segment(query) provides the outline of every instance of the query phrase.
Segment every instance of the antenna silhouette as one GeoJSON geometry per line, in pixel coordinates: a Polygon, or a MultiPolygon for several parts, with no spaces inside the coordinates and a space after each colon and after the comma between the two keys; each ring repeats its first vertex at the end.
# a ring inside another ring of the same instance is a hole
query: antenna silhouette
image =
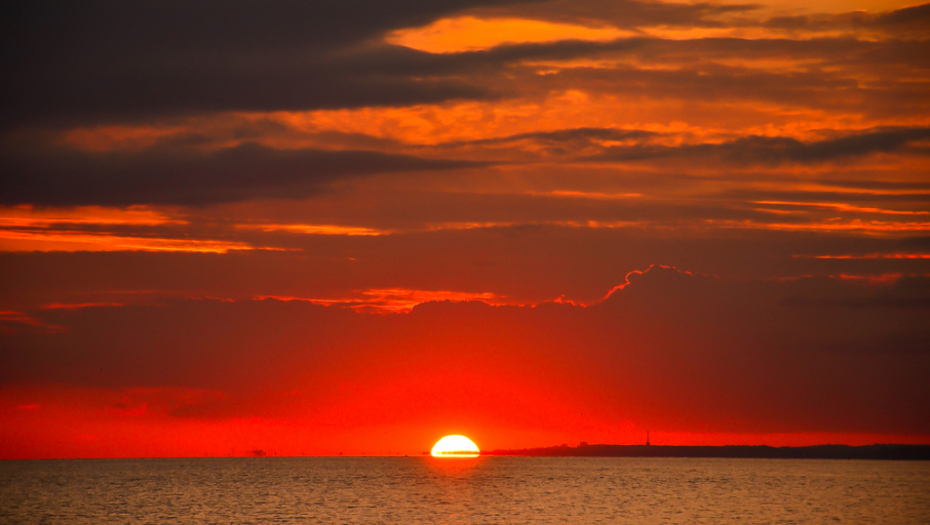
{"type": "Polygon", "coordinates": [[[649,432],[647,429],[647,433],[646,446],[650,446],[649,432]]]}

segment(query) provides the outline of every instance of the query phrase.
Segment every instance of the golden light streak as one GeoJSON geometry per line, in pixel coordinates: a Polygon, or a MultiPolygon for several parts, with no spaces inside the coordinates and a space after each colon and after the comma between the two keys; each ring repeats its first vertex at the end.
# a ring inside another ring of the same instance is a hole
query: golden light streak
{"type": "Polygon", "coordinates": [[[495,228],[507,228],[527,226],[548,226],[572,228],[615,228],[642,227],[651,225],[650,221],[606,221],[589,220],[585,221],[534,221],[512,222],[450,222],[430,224],[425,231],[458,230],[486,229],[495,228]]]}
{"type": "MultiPolygon", "coordinates": [[[[374,108],[323,110],[304,112],[278,112],[270,114],[248,114],[253,119],[269,119],[300,132],[334,131],[347,134],[358,134],[399,141],[406,144],[425,146],[453,142],[493,139],[528,133],[535,133],[584,127],[601,128],[618,128],[618,122],[629,122],[623,128],[659,132],[688,132],[694,136],[717,129],[685,123],[677,106],[671,108],[667,102],[644,100],[640,97],[594,96],[576,88],[549,92],[544,98],[519,99],[489,102],[468,102],[438,105],[420,105],[398,108],[374,108]]],[[[822,116],[818,115],[817,122],[822,126],[822,116]]],[[[759,104],[754,104],[751,109],[758,110],[759,104]]]]}
{"type": "Polygon", "coordinates": [[[42,306],[43,309],[67,309],[65,310],[97,307],[115,307],[124,306],[124,303],[114,303],[111,302],[107,303],[71,303],[67,304],[61,303],[53,303],[42,306]]]}
{"type": "Polygon", "coordinates": [[[546,192],[528,192],[529,195],[540,196],[562,197],[599,200],[619,200],[642,197],[642,193],[613,193],[593,192],[571,191],[561,191],[557,190],[546,192]]]}
{"type": "Polygon", "coordinates": [[[496,18],[482,19],[469,16],[456,18],[442,19],[424,27],[397,30],[389,34],[386,39],[389,43],[431,53],[451,53],[484,50],[503,44],[538,43],[568,40],[609,41],[624,37],[635,36],[637,32],[620,30],[613,27],[590,27],[576,24],[556,23],[530,19],[510,18],[496,18]]]}
{"type": "Polygon", "coordinates": [[[294,233],[313,235],[335,235],[358,236],[371,236],[388,235],[391,231],[363,227],[332,225],[296,224],[240,224],[235,226],[238,229],[253,229],[265,232],[284,231],[294,233]]]}
{"type": "Polygon", "coordinates": [[[438,291],[412,290],[396,288],[389,289],[372,289],[361,293],[368,298],[369,303],[378,304],[381,309],[397,312],[410,311],[417,305],[428,302],[447,301],[455,302],[478,301],[489,302],[499,297],[495,294],[487,292],[481,293],[458,292],[442,290],[438,291]]]}
{"type": "Polygon", "coordinates": [[[88,206],[64,209],[58,208],[37,208],[28,205],[12,207],[0,207],[0,227],[13,228],[40,228],[63,224],[77,224],[149,226],[171,224],[184,225],[189,221],[171,218],[162,213],[143,206],[131,206],[125,209],[96,206],[88,206]]]}
{"type": "Polygon", "coordinates": [[[750,27],[689,27],[685,28],[677,27],[660,26],[656,27],[642,27],[640,35],[655,38],[674,41],[703,39],[708,38],[729,38],[751,40],[776,39],[789,37],[801,33],[807,38],[817,37],[822,38],[832,37],[836,38],[846,36],[857,32],[843,29],[823,30],[808,30],[800,31],[793,29],[750,27]]]}
{"type": "Polygon", "coordinates": [[[844,260],[847,259],[930,259],[930,254],[912,253],[871,253],[873,254],[853,255],[793,255],[792,258],[836,259],[844,260]]]}
{"type": "Polygon", "coordinates": [[[0,230],[0,251],[150,251],[173,252],[226,253],[231,250],[251,250],[256,248],[243,242],[210,240],[178,239],[120,236],[82,232],[78,233],[56,232],[28,232],[0,230]]]}
{"type": "MultiPolygon", "coordinates": [[[[677,99],[653,100],[631,95],[589,93],[574,88],[548,92],[547,96],[489,102],[470,102],[402,107],[320,110],[303,112],[231,113],[186,119],[182,131],[174,124],[165,124],[164,134],[199,134],[214,138],[204,149],[232,147],[246,140],[237,136],[236,131],[249,126],[268,128],[267,123],[274,123],[273,129],[247,140],[280,149],[307,148],[338,149],[355,148],[397,151],[398,142],[414,147],[503,138],[515,135],[589,127],[648,131],[663,134],[651,138],[649,142],[670,146],[705,141],[720,142],[748,135],[791,137],[803,141],[823,140],[831,135],[825,132],[854,133],[880,126],[929,126],[930,120],[920,114],[894,120],[878,119],[863,121],[861,117],[797,108],[786,113],[784,106],[734,100],[727,105],[735,114],[727,122],[716,119],[717,112],[701,105],[691,106],[695,113],[683,112],[677,99]],[[390,143],[352,143],[353,138],[384,139],[390,143]]],[[[508,144],[509,148],[526,149],[534,144],[526,139],[518,144],[508,144]]],[[[485,153],[493,152],[496,146],[484,144],[485,153]]],[[[126,149],[119,143],[113,143],[111,150],[126,149]]],[[[81,130],[86,134],[96,133],[97,127],[81,130]]],[[[422,149],[407,152],[422,155],[422,149]]],[[[107,128],[103,127],[99,133],[106,135],[107,128]]]]}
{"type": "Polygon", "coordinates": [[[751,221],[726,221],[709,219],[704,221],[709,227],[730,228],[763,229],[786,231],[817,231],[821,232],[844,231],[857,231],[865,233],[901,233],[930,231],[930,222],[897,222],[875,221],[864,221],[856,219],[846,221],[840,220],[822,222],[800,223],[763,223],[751,221]]]}
{"type": "Polygon", "coordinates": [[[460,222],[438,223],[429,225],[427,231],[480,229],[485,228],[505,228],[525,226],[548,226],[570,228],[608,229],[623,228],[641,228],[664,229],[672,228],[693,230],[732,229],[764,229],[786,231],[817,231],[821,232],[840,231],[858,231],[864,233],[901,233],[930,231],[930,222],[907,222],[865,221],[858,219],[845,220],[839,219],[825,221],[792,223],[772,222],[762,222],[747,220],[726,220],[704,219],[699,227],[692,221],[668,222],[659,222],[647,220],[621,221],[535,221],[513,222],[460,222]]]}
{"type": "Polygon", "coordinates": [[[871,207],[861,207],[843,203],[813,202],[777,201],[753,201],[754,203],[764,205],[825,208],[842,211],[847,211],[861,213],[871,213],[895,215],[930,215],[930,211],[891,210],[871,207]]]}
{"type": "Polygon", "coordinates": [[[385,313],[407,313],[419,304],[445,301],[456,302],[479,301],[494,305],[510,304],[503,297],[487,292],[482,293],[462,292],[443,290],[415,290],[399,288],[373,289],[356,292],[359,296],[338,298],[311,298],[288,296],[272,295],[254,296],[254,300],[272,299],[282,301],[303,301],[324,306],[333,306],[346,307],[360,312],[385,313]]]}

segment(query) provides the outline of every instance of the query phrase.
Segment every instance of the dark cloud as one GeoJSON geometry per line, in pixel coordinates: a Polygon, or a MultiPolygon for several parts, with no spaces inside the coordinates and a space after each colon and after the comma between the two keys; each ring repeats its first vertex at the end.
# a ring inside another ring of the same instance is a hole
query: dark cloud
{"type": "MultiPolygon", "coordinates": [[[[872,16],[870,21],[875,24],[880,25],[896,26],[913,24],[921,27],[924,29],[930,28],[930,3],[925,4],[909,6],[889,12],[879,13],[872,16]]],[[[863,13],[856,13],[861,16],[863,13]]]]}
{"type": "Polygon", "coordinates": [[[752,162],[776,164],[783,162],[811,163],[829,161],[878,153],[890,153],[899,151],[912,142],[930,138],[930,128],[907,128],[903,129],[877,130],[826,140],[805,143],[795,139],[776,137],[749,137],[736,140],[729,144],[720,146],[719,150],[723,157],[738,162],[752,162]]]}
{"type": "MultiPolygon", "coordinates": [[[[660,70],[623,66],[612,68],[580,68],[564,69],[557,73],[540,77],[537,87],[555,91],[574,89],[578,86],[590,86],[587,91],[597,95],[637,97],[661,101],[677,100],[716,105],[725,101],[770,102],[792,106],[826,108],[833,110],[848,110],[873,98],[878,94],[860,85],[855,78],[838,72],[810,71],[797,71],[783,72],[747,67],[735,67],[707,64],[692,66],[688,65],[660,70]]],[[[891,104],[892,108],[906,107],[908,100],[904,100],[891,104]]]]}
{"type": "Polygon", "coordinates": [[[826,31],[840,29],[865,29],[878,30],[897,37],[907,36],[920,38],[925,35],[930,22],[930,4],[913,5],[890,11],[874,13],[860,10],[833,14],[816,14],[764,18],[760,3],[725,4],[712,2],[678,3],[670,2],[623,0],[592,0],[581,2],[566,0],[555,0],[536,5],[529,9],[518,5],[476,8],[479,13],[522,15],[559,22],[568,21],[596,26],[606,24],[632,29],[661,26],[668,27],[750,27],[757,26],[787,29],[802,29],[814,31],[826,31]]]}
{"type": "MultiPolygon", "coordinates": [[[[575,89],[594,95],[640,97],[658,101],[683,100],[693,106],[699,103],[714,104],[731,101],[764,102],[824,110],[886,116],[897,116],[926,111],[927,63],[923,58],[930,52],[930,41],[861,41],[849,38],[824,38],[807,40],[715,38],[676,41],[651,38],[631,38],[605,42],[568,41],[498,46],[489,50],[436,56],[413,62],[440,72],[468,71],[479,85],[493,85],[503,94],[537,95],[575,89]],[[536,61],[569,61],[581,58],[618,62],[611,67],[591,67],[566,63],[564,67],[539,65],[536,61]],[[769,65],[772,60],[794,64],[789,68],[774,68],[769,65]],[[666,67],[642,67],[637,64],[662,64],[666,67]],[[540,75],[548,67],[550,74],[540,75]]],[[[687,118],[688,110],[682,110],[682,118],[687,118]]]]}
{"type": "Polygon", "coordinates": [[[33,123],[42,124],[68,125],[226,111],[262,111],[323,109],[370,106],[398,106],[441,102],[454,99],[491,99],[499,96],[494,91],[459,80],[449,79],[403,77],[398,74],[379,75],[347,71],[342,67],[296,53],[289,59],[283,54],[272,57],[259,57],[249,60],[238,57],[188,55],[152,65],[133,58],[128,65],[103,63],[70,68],[66,71],[48,70],[8,77],[2,90],[4,94],[4,122],[9,125],[33,123]]]}
{"type": "Polygon", "coordinates": [[[861,29],[885,32],[890,36],[898,38],[912,38],[925,39],[930,25],[930,4],[920,4],[906,7],[888,12],[872,13],[865,11],[857,11],[835,14],[819,14],[775,17],[766,21],[764,25],[768,27],[799,30],[823,31],[839,29],[861,29]]]}
{"type": "Polygon", "coordinates": [[[910,249],[925,249],[930,250],[930,236],[921,236],[917,237],[911,237],[900,241],[902,247],[910,249]]]}
{"type": "Polygon", "coordinates": [[[434,19],[468,7],[502,4],[503,0],[455,0],[447,2],[416,0],[382,3],[357,0],[343,1],[250,0],[138,1],[93,0],[77,3],[54,1],[28,2],[15,0],[3,4],[0,27],[2,118],[5,124],[83,119],[117,118],[228,110],[271,110],[429,103],[456,98],[483,98],[488,93],[463,82],[347,74],[340,64],[350,59],[338,54],[394,29],[425,24],[434,19]]]}
{"type": "Polygon", "coordinates": [[[159,54],[163,52],[237,48],[242,50],[289,49],[311,47],[332,48],[367,39],[392,29],[424,24],[442,15],[472,6],[503,3],[492,0],[450,1],[439,3],[420,0],[404,0],[385,5],[356,0],[303,2],[292,0],[276,0],[261,2],[249,0],[214,1],[210,0],[168,1],[143,0],[128,3],[111,0],[91,0],[77,4],[56,1],[32,2],[14,0],[4,4],[5,40],[30,45],[15,51],[6,49],[12,57],[33,58],[55,58],[59,52],[79,57],[87,50],[117,54],[159,54]]]}
{"type": "MultiPolygon", "coordinates": [[[[760,101],[799,107],[887,116],[898,116],[926,110],[926,55],[930,49],[929,41],[861,41],[849,38],[813,39],[808,40],[716,38],[675,41],[652,38],[632,38],[606,42],[569,41],[499,46],[488,50],[429,57],[415,63],[438,72],[469,71],[480,85],[494,85],[503,94],[537,95],[575,89],[607,97],[643,97],[656,101],[683,100],[693,106],[698,103],[713,104],[735,100],[756,102],[760,101]],[[563,67],[534,65],[535,61],[568,61],[580,58],[619,62],[611,67],[590,67],[567,63],[563,67]],[[793,62],[792,68],[773,68],[766,64],[771,60],[793,62]],[[663,64],[667,67],[641,67],[635,64],[663,64]],[[540,70],[552,68],[551,74],[539,75],[540,70]],[[867,75],[873,79],[865,83],[862,75],[867,75]]],[[[690,113],[683,109],[682,119],[690,113]]]]}
{"type": "MultiPolygon", "coordinates": [[[[903,128],[899,129],[879,129],[821,141],[805,142],[789,137],[748,136],[717,144],[691,144],[674,147],[659,145],[644,145],[616,146],[605,148],[604,154],[585,160],[620,161],[638,161],[669,158],[688,158],[715,157],[726,162],[745,164],[779,165],[785,163],[795,163],[804,164],[845,160],[877,153],[893,153],[905,150],[912,143],[930,138],[930,128],[903,128]]],[[[925,153],[924,148],[916,148],[916,152],[925,153]]]]}
{"type": "MultiPolygon", "coordinates": [[[[7,128],[31,123],[61,125],[227,111],[262,111],[409,105],[461,99],[494,99],[524,90],[503,73],[507,66],[528,59],[566,59],[610,53],[629,53],[651,61],[782,55],[849,60],[866,50],[906,44],[833,39],[762,41],[717,38],[680,43],[658,39],[624,39],[609,43],[572,41],[542,44],[506,45],[484,51],[436,55],[385,44],[379,40],[387,31],[426,24],[439,17],[483,7],[481,13],[634,27],[645,26],[718,26],[736,23],[732,17],[755,10],[755,5],[681,4],[654,2],[514,2],[507,0],[459,0],[441,3],[410,0],[383,5],[358,0],[307,2],[291,0],[256,2],[251,0],[178,2],[93,0],[85,3],[16,1],[4,3],[0,31],[4,77],[0,81],[0,122],[7,128]]],[[[925,18],[926,5],[890,13],[866,16],[875,24],[917,23],[925,18]]],[[[925,50],[907,53],[888,53],[896,62],[911,55],[918,64],[925,50]]],[[[717,88],[726,84],[725,79],[703,78],[717,88]]],[[[784,84],[768,79],[749,88],[784,84]]],[[[804,75],[794,75],[789,81],[796,88],[804,75]]],[[[649,90],[662,85],[661,79],[652,79],[649,90]]]]}
{"type": "Polygon", "coordinates": [[[0,160],[0,170],[5,174],[0,187],[0,204],[28,203],[63,206],[90,204],[111,205],[148,204],[181,204],[198,205],[266,197],[301,198],[319,191],[321,187],[337,179],[369,174],[404,171],[441,170],[481,165],[469,161],[437,160],[368,151],[334,151],[310,149],[288,150],[273,149],[252,143],[205,153],[187,148],[161,146],[137,152],[97,153],[56,150],[25,156],[10,152],[0,160]]]}
{"type": "MultiPolygon", "coordinates": [[[[692,158],[711,157],[728,163],[776,165],[787,163],[803,164],[838,161],[879,153],[897,153],[906,152],[926,154],[929,150],[920,143],[930,137],[930,128],[878,128],[817,141],[803,142],[792,137],[746,136],[719,143],[684,144],[679,146],[666,146],[660,141],[672,135],[643,130],[610,128],[575,128],[545,132],[525,133],[487,139],[444,143],[445,147],[515,145],[521,142],[535,143],[550,153],[581,160],[632,161],[645,161],[672,158],[692,158]],[[603,141],[625,141],[629,144],[602,147],[603,141]],[[581,157],[577,155],[592,149],[600,150],[596,155],[581,157]]],[[[925,183],[877,181],[823,181],[828,185],[869,189],[921,190],[927,187],[925,183]]]]}
{"type": "MultiPolygon", "coordinates": [[[[58,2],[13,2],[3,7],[2,66],[6,74],[0,81],[0,125],[7,128],[29,124],[61,126],[229,111],[303,110],[440,103],[451,100],[491,100],[523,93],[603,85],[607,91],[690,98],[733,97],[801,102],[812,105],[861,104],[863,95],[877,89],[886,100],[888,86],[865,87],[842,75],[811,69],[791,74],[759,74],[737,68],[707,70],[708,59],[786,57],[822,61],[824,65],[865,61],[875,68],[903,63],[917,68],[926,54],[926,43],[862,42],[850,39],[771,40],[711,39],[677,42],[651,38],[622,39],[612,42],[567,41],[541,44],[504,45],[488,50],[462,53],[430,54],[384,43],[380,38],[390,30],[421,25],[440,17],[481,6],[493,8],[483,13],[618,24],[622,26],[715,26],[735,23],[732,17],[755,9],[754,5],[678,4],[655,2],[519,2],[481,0],[434,3],[411,0],[384,6],[363,2],[232,1],[219,4],[211,1],[125,2],[98,0],[73,4],[58,2]],[[690,65],[677,71],[647,71],[625,68],[608,71],[578,71],[542,81],[531,71],[514,71],[515,64],[532,59],[563,60],[617,53],[651,62],[704,63],[693,72],[690,65]]],[[[924,98],[921,90],[894,98],[896,106],[919,104],[924,98]]],[[[904,14],[875,15],[877,20],[910,19],[904,14]]]]}
{"type": "MultiPolygon", "coordinates": [[[[413,50],[406,55],[392,51],[381,56],[379,62],[392,68],[403,67],[404,62],[438,71],[462,69],[468,64],[502,64],[531,59],[569,60],[577,57],[628,56],[659,63],[693,65],[721,59],[731,60],[735,58],[745,61],[772,59],[776,58],[807,61],[801,69],[816,68],[816,64],[839,65],[869,65],[876,66],[894,64],[925,70],[929,67],[920,58],[925,54],[930,42],[885,40],[879,41],[859,40],[846,37],[822,37],[806,39],[772,38],[752,39],[729,37],[672,40],[653,37],[631,37],[604,42],[575,40],[538,43],[504,44],[485,50],[420,56],[413,50]]],[[[424,68],[409,71],[422,73],[424,68]]],[[[373,51],[369,56],[378,57],[377,52],[373,51]]],[[[380,48],[386,52],[391,48],[380,48]]]]}
{"type": "MultiPolygon", "coordinates": [[[[208,136],[184,133],[145,150],[101,153],[76,151],[59,148],[15,149],[9,145],[0,159],[0,171],[7,175],[0,184],[0,204],[76,205],[184,204],[197,205],[269,197],[299,198],[314,194],[335,180],[380,173],[459,169],[488,165],[482,162],[428,158],[363,150],[275,149],[251,143],[204,152],[196,146],[212,142],[208,136]]],[[[662,136],[649,131],[606,128],[578,128],[445,144],[446,148],[515,146],[523,142],[537,144],[550,154],[562,157],[565,161],[628,162],[697,158],[714,159],[724,163],[750,165],[774,165],[793,163],[839,162],[876,153],[897,153],[911,151],[913,143],[930,137],[930,128],[879,129],[815,142],[802,142],[794,138],[750,136],[721,143],[666,146],[654,141],[662,136]],[[628,145],[603,146],[603,141],[628,141],[628,145]]],[[[897,195],[896,200],[912,200],[920,194],[897,195]]],[[[625,214],[614,219],[637,218],[625,214]]]]}

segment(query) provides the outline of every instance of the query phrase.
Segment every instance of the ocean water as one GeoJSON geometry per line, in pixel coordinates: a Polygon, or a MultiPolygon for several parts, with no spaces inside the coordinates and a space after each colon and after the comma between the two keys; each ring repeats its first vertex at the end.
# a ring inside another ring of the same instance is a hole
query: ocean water
{"type": "Polygon", "coordinates": [[[182,459],[0,461],[0,524],[155,524],[178,523],[242,524],[675,524],[930,524],[930,462],[814,460],[585,458],[511,458],[442,459],[418,458],[212,458],[182,459]]]}

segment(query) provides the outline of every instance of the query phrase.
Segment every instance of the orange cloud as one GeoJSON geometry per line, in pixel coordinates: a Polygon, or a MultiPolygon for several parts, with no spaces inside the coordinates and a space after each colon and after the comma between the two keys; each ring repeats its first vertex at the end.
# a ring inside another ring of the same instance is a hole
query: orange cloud
{"type": "Polygon", "coordinates": [[[238,224],[235,228],[247,230],[257,230],[265,232],[282,231],[294,233],[313,235],[334,235],[357,236],[376,236],[389,234],[391,231],[364,227],[332,225],[308,224],[238,224]]]}
{"type": "Polygon", "coordinates": [[[643,197],[643,193],[616,193],[594,192],[571,191],[565,190],[554,190],[547,192],[527,192],[531,195],[559,197],[599,200],[619,200],[632,198],[643,197]]]}
{"type": "Polygon", "coordinates": [[[255,296],[255,300],[273,299],[283,301],[304,301],[319,305],[347,307],[360,312],[381,313],[405,313],[410,311],[419,304],[441,301],[459,302],[470,301],[479,301],[494,305],[510,304],[502,297],[489,292],[477,293],[440,290],[414,290],[398,288],[389,289],[371,289],[357,292],[358,296],[339,298],[309,298],[286,296],[255,296]]]}
{"type": "Polygon", "coordinates": [[[864,207],[841,203],[805,202],[773,201],[753,201],[757,204],[780,206],[822,208],[860,213],[899,215],[930,215],[930,211],[893,210],[870,207],[864,207]]]}
{"type": "Polygon", "coordinates": [[[389,34],[386,39],[389,43],[432,53],[452,53],[483,50],[504,44],[539,43],[567,40],[610,41],[618,38],[636,35],[634,31],[626,31],[608,26],[592,27],[575,24],[559,23],[517,18],[496,18],[482,19],[469,16],[442,19],[423,27],[398,30],[389,34]]]}
{"type": "Polygon", "coordinates": [[[853,255],[795,255],[792,257],[799,258],[832,259],[930,259],[930,254],[916,253],[871,253],[873,254],[853,255]]]}
{"type": "Polygon", "coordinates": [[[230,250],[248,250],[254,247],[242,242],[200,239],[170,238],[85,230],[91,227],[145,228],[155,226],[185,226],[190,224],[188,220],[172,217],[162,211],[143,206],[132,206],[125,208],[90,206],[70,208],[39,208],[29,205],[0,208],[0,251],[114,251],[133,250],[225,253],[230,250]]]}
{"type": "Polygon", "coordinates": [[[87,206],[71,208],[39,208],[28,205],[10,207],[0,207],[0,228],[44,228],[61,224],[151,226],[168,224],[181,225],[188,224],[188,221],[170,217],[164,213],[145,206],[130,206],[126,208],[117,208],[97,206],[87,206]]]}
{"type": "Polygon", "coordinates": [[[232,241],[186,239],[122,236],[103,233],[99,234],[87,232],[36,232],[0,230],[0,251],[149,251],[215,253],[226,253],[231,250],[251,250],[256,248],[244,242],[232,241]]]}
{"type": "Polygon", "coordinates": [[[817,222],[782,223],[770,223],[750,221],[737,221],[715,220],[709,219],[704,221],[709,227],[724,228],[766,229],[770,230],[789,231],[842,232],[860,232],[868,234],[888,234],[930,231],[930,222],[899,222],[877,221],[866,221],[858,219],[843,219],[839,219],[817,222]]]}

